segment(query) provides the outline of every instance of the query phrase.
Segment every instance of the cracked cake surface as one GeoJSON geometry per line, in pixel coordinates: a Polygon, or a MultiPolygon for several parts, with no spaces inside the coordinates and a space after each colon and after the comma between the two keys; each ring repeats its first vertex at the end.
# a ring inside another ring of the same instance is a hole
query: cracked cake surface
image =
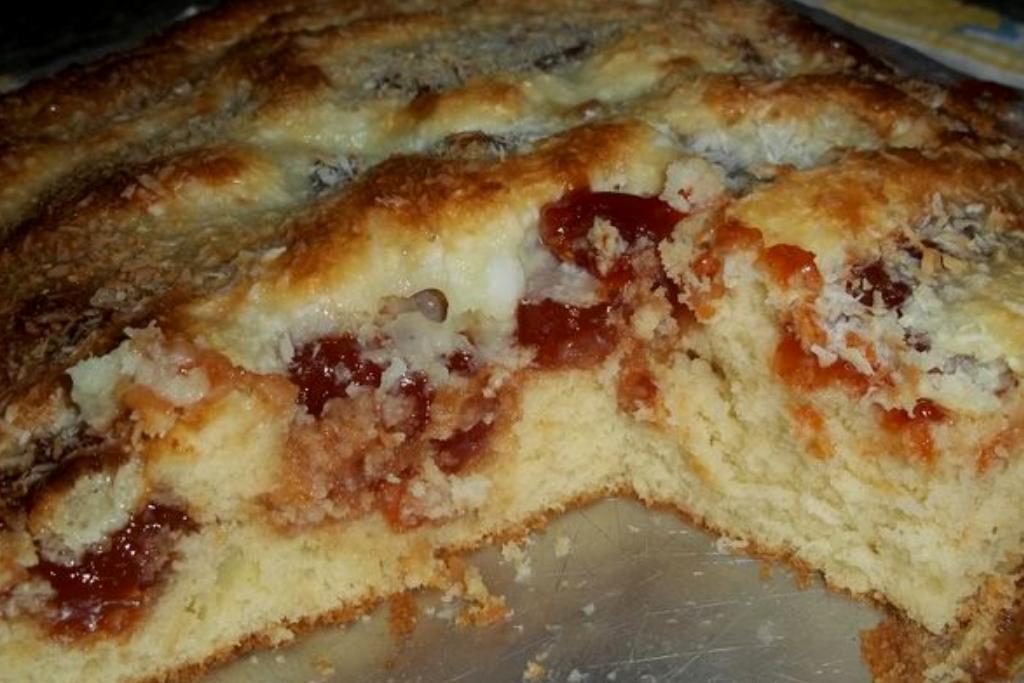
{"type": "MultiPolygon", "coordinates": [[[[241,650],[285,642],[310,624],[339,620],[404,591],[473,580],[455,556],[602,495],[624,495],[671,507],[723,536],[820,572],[831,587],[886,606],[890,618],[862,638],[865,661],[878,681],[1000,680],[1012,676],[1022,651],[1024,444],[1024,173],[1019,142],[1001,122],[998,102],[906,78],[773,3],[741,0],[499,2],[250,0],[227,4],[182,23],[133,51],[61,73],[0,98],[0,655],[0,671],[16,681],[144,681],[197,676],[241,650]]],[[[503,605],[480,597],[480,620],[500,618],[503,605]]]]}

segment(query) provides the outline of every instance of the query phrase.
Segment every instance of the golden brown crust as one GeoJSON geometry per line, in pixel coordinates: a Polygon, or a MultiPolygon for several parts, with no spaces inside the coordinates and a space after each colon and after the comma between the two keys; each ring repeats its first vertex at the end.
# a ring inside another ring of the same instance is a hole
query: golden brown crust
{"type": "Polygon", "coordinates": [[[323,627],[348,624],[371,611],[383,602],[384,597],[369,597],[358,604],[346,606],[325,614],[279,625],[265,632],[253,634],[229,648],[213,654],[201,662],[193,664],[156,676],[137,679],[131,683],[188,683],[199,679],[214,669],[236,659],[242,655],[256,650],[273,648],[281,645],[281,632],[286,631],[290,639],[323,627]]]}
{"type": "Polygon", "coordinates": [[[986,587],[976,602],[973,613],[941,634],[930,633],[899,613],[891,612],[877,626],[862,633],[861,653],[875,680],[884,683],[925,680],[924,672],[936,667],[945,673],[945,678],[965,679],[979,682],[1012,680],[1020,671],[1024,640],[1021,629],[1024,618],[1024,580],[1018,579],[1011,588],[1009,599],[999,591],[986,587]],[[974,645],[965,649],[961,644],[966,640],[974,645]]]}
{"type": "Polygon", "coordinates": [[[792,116],[805,108],[808,102],[832,101],[841,106],[855,110],[861,118],[871,125],[884,137],[888,137],[897,121],[901,119],[927,118],[933,114],[921,103],[908,97],[896,85],[875,79],[852,77],[847,74],[800,74],[781,82],[747,76],[728,75],[712,78],[703,96],[708,105],[722,112],[723,122],[732,124],[751,109],[766,106],[770,107],[769,116],[783,117],[792,116]]]}
{"type": "Polygon", "coordinates": [[[196,192],[220,192],[230,202],[233,187],[261,171],[260,157],[245,148],[221,146],[190,151],[119,170],[117,174],[101,178],[63,200],[52,203],[43,216],[21,225],[8,238],[0,256],[5,301],[0,306],[3,335],[0,344],[0,405],[4,405],[48,375],[55,376],[75,361],[110,348],[126,325],[139,323],[154,315],[159,301],[166,298],[180,299],[225,283],[230,277],[241,250],[267,236],[250,224],[215,231],[198,224],[192,232],[171,228],[155,239],[144,225],[158,215],[171,220],[188,220],[196,192]]]}
{"type": "Polygon", "coordinates": [[[741,200],[728,210],[731,216],[761,229],[768,243],[794,243],[822,257],[839,248],[853,252],[875,245],[897,226],[912,223],[926,213],[931,197],[936,194],[964,203],[983,201],[1005,212],[1008,230],[1019,229],[1019,205],[1024,192],[1024,170],[1014,160],[986,157],[971,149],[948,146],[937,152],[898,149],[881,152],[851,152],[829,167],[797,172],[785,172],[771,185],[741,200]],[[813,224],[806,220],[813,212],[813,224]]]}
{"type": "Polygon", "coordinates": [[[894,683],[898,682],[915,683],[922,681],[926,661],[922,650],[930,635],[925,630],[905,622],[894,616],[890,616],[879,625],[861,634],[861,648],[863,660],[871,672],[874,679],[880,683],[894,683]]]}

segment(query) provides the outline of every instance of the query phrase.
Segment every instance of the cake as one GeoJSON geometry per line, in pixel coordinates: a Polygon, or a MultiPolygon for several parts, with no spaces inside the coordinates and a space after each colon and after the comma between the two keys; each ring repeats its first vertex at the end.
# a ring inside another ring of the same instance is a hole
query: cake
{"type": "MultiPolygon", "coordinates": [[[[0,678],[12,681],[155,681],[194,677],[245,650],[284,643],[309,625],[345,620],[390,597],[425,587],[472,582],[458,554],[530,530],[563,510],[614,494],[669,508],[736,543],[819,573],[833,589],[885,606],[890,617],[863,637],[863,656],[877,681],[993,680],[1010,677],[1024,648],[1023,514],[1024,354],[1024,176],[1020,146],[1000,114],[1001,99],[983,88],[953,90],[901,77],[860,50],[767,1],[460,3],[446,0],[300,3],[254,0],[225,5],[184,22],[133,51],[38,81],[0,99],[0,411],[0,678]]],[[[500,618],[501,601],[479,599],[479,619],[500,618]]]]}

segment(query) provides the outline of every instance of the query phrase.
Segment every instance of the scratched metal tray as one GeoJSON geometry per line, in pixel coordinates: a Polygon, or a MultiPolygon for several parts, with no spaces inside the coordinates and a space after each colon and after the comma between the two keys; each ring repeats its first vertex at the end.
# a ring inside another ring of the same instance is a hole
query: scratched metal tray
{"type": "MultiPolygon", "coordinates": [[[[581,682],[634,681],[646,683],[812,681],[858,682],[870,679],[859,655],[859,632],[876,624],[882,615],[871,607],[829,593],[816,580],[802,589],[791,572],[775,566],[767,574],[760,562],[733,555],[716,545],[715,540],[669,513],[650,511],[633,502],[613,499],[564,515],[531,539],[524,564],[505,561],[494,547],[471,555],[493,593],[505,596],[513,614],[507,621],[478,629],[455,626],[456,606],[429,592],[418,596],[420,620],[407,638],[391,635],[386,605],[348,626],[319,629],[285,648],[248,655],[208,676],[207,683],[292,683],[364,681],[368,683],[473,683],[531,680],[581,682]]],[[[825,14],[787,3],[835,32],[851,38],[876,55],[912,75],[948,82],[960,77],[934,61],[825,14]]],[[[94,47],[78,54],[98,55],[94,47]]],[[[1024,118],[1017,109],[1017,128],[1024,118]]]]}
{"type": "Polygon", "coordinates": [[[612,499],[558,518],[526,548],[526,563],[506,561],[493,547],[473,556],[491,590],[505,596],[514,613],[507,621],[483,628],[455,626],[455,606],[429,594],[421,597],[419,623],[407,639],[390,634],[386,607],[344,629],[323,629],[286,648],[252,655],[211,676],[209,683],[364,681],[371,683],[436,683],[538,680],[570,682],[640,681],[645,683],[755,681],[866,681],[869,677],[859,657],[858,631],[874,625],[880,616],[874,609],[827,592],[816,582],[801,590],[793,573],[774,566],[768,575],[759,561],[733,555],[674,514],[651,511],[632,501],[612,499]]]}

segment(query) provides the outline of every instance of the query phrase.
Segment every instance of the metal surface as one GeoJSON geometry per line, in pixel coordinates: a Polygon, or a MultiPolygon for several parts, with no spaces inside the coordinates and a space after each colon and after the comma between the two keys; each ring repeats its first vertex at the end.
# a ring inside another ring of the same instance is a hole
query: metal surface
{"type": "Polygon", "coordinates": [[[386,606],[345,629],[324,629],[302,639],[295,646],[246,658],[211,676],[211,683],[362,681],[377,683],[429,683],[519,681],[532,671],[540,680],[596,683],[606,681],[678,682],[691,681],[867,681],[868,675],[860,659],[858,632],[875,624],[880,616],[874,609],[825,591],[817,581],[802,589],[791,572],[775,566],[768,576],[760,561],[737,556],[673,514],[648,510],[633,502],[613,499],[558,518],[526,548],[527,564],[507,561],[492,547],[471,556],[493,593],[504,595],[513,614],[507,621],[483,628],[455,626],[458,603],[444,603],[437,594],[422,595],[419,623],[409,638],[390,634],[386,606]]]}

